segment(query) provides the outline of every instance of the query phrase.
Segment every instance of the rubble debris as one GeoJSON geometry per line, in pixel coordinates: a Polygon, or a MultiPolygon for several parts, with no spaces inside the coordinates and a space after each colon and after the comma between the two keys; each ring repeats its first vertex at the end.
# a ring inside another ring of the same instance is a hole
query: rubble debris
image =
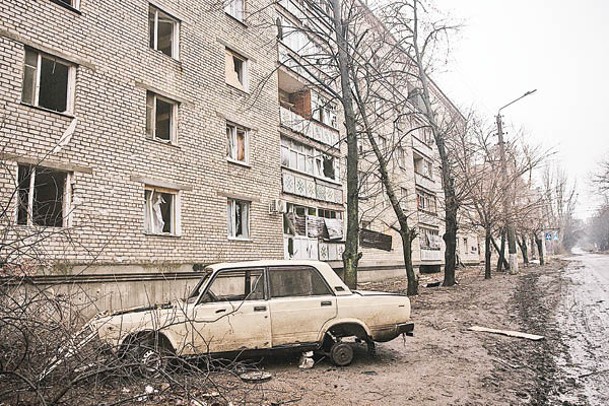
{"type": "Polygon", "coordinates": [[[434,282],[431,282],[426,284],[425,287],[429,287],[427,288],[434,287],[438,287],[442,285],[442,281],[438,281],[434,282]]]}
{"type": "Polygon", "coordinates": [[[535,341],[541,340],[545,338],[544,336],[536,335],[522,332],[507,330],[503,330],[493,329],[477,326],[471,326],[468,330],[472,331],[481,332],[485,332],[504,335],[512,337],[523,338],[535,341]]]}
{"type": "Polygon", "coordinates": [[[243,373],[239,375],[240,379],[246,382],[262,382],[270,380],[272,376],[269,372],[263,371],[251,371],[253,372],[249,372],[243,373]]]}
{"type": "Polygon", "coordinates": [[[301,369],[309,369],[313,368],[314,365],[314,361],[313,356],[314,355],[313,351],[306,351],[308,352],[303,352],[300,358],[299,365],[297,366],[301,369]]]}

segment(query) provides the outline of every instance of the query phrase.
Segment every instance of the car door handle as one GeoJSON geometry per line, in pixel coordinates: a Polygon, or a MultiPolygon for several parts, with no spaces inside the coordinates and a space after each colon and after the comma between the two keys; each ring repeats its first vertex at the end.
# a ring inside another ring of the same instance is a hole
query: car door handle
{"type": "Polygon", "coordinates": [[[330,301],[322,301],[321,304],[321,306],[332,306],[332,302],[330,301]]]}
{"type": "Polygon", "coordinates": [[[226,309],[219,309],[215,311],[216,314],[226,312],[226,309]]]}
{"type": "Polygon", "coordinates": [[[257,312],[262,311],[266,311],[267,307],[265,306],[254,306],[254,311],[257,312]]]}

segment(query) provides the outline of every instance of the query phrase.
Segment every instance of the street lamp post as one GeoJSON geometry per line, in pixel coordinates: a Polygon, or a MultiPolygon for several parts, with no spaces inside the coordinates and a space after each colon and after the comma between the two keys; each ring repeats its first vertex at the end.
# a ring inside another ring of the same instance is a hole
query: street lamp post
{"type": "Polygon", "coordinates": [[[506,190],[504,196],[503,208],[504,212],[504,219],[507,230],[508,238],[509,268],[511,273],[518,273],[518,263],[516,245],[516,238],[514,226],[511,217],[511,209],[513,196],[511,194],[512,190],[511,183],[507,182],[508,176],[508,172],[505,148],[503,136],[504,135],[503,130],[501,116],[501,111],[504,109],[536,91],[537,89],[530,91],[528,91],[521,96],[505,105],[499,109],[496,117],[496,121],[498,133],[498,140],[501,164],[501,172],[503,180],[506,185],[506,190]]]}

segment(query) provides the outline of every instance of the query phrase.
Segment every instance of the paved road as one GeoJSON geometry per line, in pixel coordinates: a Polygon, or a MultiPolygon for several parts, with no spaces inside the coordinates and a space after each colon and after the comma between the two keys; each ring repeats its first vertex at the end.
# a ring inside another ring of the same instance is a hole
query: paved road
{"type": "Polygon", "coordinates": [[[582,390],[588,399],[590,405],[609,405],[609,256],[578,252],[574,256],[567,259],[572,261],[564,276],[574,282],[563,287],[562,303],[558,308],[558,321],[564,332],[564,343],[568,348],[568,355],[559,362],[564,371],[578,383],[582,386],[582,390]]]}

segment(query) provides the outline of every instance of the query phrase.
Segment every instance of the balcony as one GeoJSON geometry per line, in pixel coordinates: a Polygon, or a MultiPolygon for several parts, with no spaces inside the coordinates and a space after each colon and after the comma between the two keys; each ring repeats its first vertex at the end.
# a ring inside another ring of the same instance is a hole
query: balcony
{"type": "Polygon", "coordinates": [[[420,258],[421,262],[442,262],[443,260],[444,252],[441,250],[433,250],[421,249],[420,252],[420,258]]]}
{"type": "Polygon", "coordinates": [[[336,148],[339,147],[340,136],[338,131],[304,118],[297,114],[283,107],[280,107],[280,117],[281,125],[295,132],[299,133],[326,145],[336,148]]]}
{"type": "Polygon", "coordinates": [[[434,180],[427,177],[421,174],[415,172],[415,184],[430,191],[435,191],[437,188],[436,183],[434,180]]]}
{"type": "Polygon", "coordinates": [[[330,242],[320,241],[317,239],[300,236],[284,236],[284,259],[308,259],[326,261],[338,261],[342,260],[342,254],[344,250],[344,242],[330,242]],[[292,253],[289,252],[291,246],[292,253]]]}

